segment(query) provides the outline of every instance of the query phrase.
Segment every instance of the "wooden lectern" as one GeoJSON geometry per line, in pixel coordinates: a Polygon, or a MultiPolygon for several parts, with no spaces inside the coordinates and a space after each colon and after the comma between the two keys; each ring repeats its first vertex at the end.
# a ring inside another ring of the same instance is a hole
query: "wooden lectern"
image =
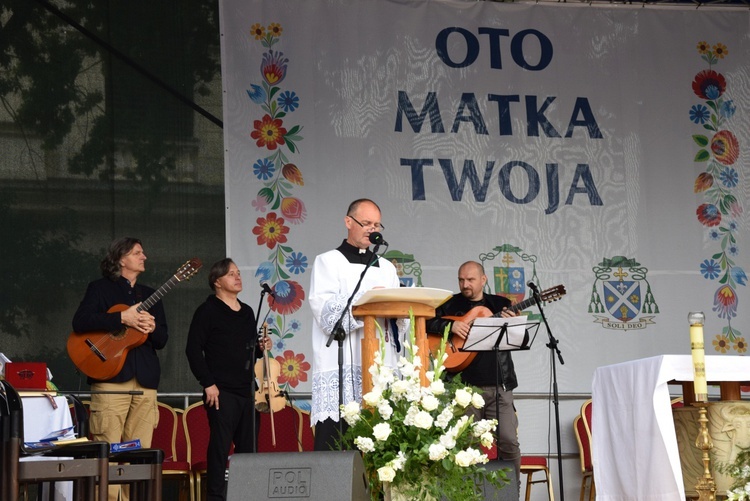
{"type": "Polygon", "coordinates": [[[435,317],[435,308],[452,296],[451,292],[443,289],[423,288],[393,288],[389,289],[373,289],[365,293],[352,308],[352,312],[355,317],[364,317],[364,337],[362,343],[362,395],[372,390],[372,379],[369,369],[374,362],[375,354],[380,348],[379,340],[376,334],[376,318],[408,318],[411,312],[416,320],[415,331],[418,354],[421,360],[420,377],[422,385],[427,386],[426,372],[429,365],[429,347],[426,335],[426,319],[435,317]]]}

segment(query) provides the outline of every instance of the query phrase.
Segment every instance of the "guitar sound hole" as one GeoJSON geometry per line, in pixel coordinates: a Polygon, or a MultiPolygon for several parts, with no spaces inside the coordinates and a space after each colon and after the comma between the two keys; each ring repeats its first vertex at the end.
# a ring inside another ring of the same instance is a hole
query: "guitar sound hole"
{"type": "Polygon", "coordinates": [[[111,338],[112,336],[115,340],[119,340],[125,337],[127,330],[126,328],[123,328],[118,330],[110,332],[111,338]]]}

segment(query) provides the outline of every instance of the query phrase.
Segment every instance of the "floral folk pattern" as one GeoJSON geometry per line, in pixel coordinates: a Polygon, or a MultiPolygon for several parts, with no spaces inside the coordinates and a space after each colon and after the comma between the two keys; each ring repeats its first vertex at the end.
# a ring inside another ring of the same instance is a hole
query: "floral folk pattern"
{"type": "Polygon", "coordinates": [[[295,278],[305,273],[308,267],[308,257],[288,244],[292,225],[299,225],[305,221],[307,214],[304,202],[293,195],[296,188],[304,186],[304,179],[298,166],[292,162],[289,155],[299,153],[298,142],[302,140],[300,125],[290,125],[284,120],[300,106],[300,97],[292,90],[283,90],[280,86],[287,74],[289,60],[284,53],[273,48],[281,39],[283,30],[280,24],[272,23],[265,27],[258,23],[251,26],[250,35],[265,48],[260,65],[260,84],[252,84],[247,91],[248,98],[259,107],[259,118],[253,121],[250,137],[266,155],[248,167],[262,185],[251,205],[260,214],[251,232],[257,237],[257,245],[269,249],[268,259],[258,266],[256,277],[271,284],[275,297],[267,297],[269,307],[272,312],[268,317],[269,334],[274,341],[273,352],[283,354],[275,358],[281,365],[279,383],[282,389],[288,390],[307,380],[310,363],[306,361],[304,355],[288,349],[287,343],[302,327],[297,319],[286,317],[298,311],[305,298],[305,290],[295,278]]]}
{"type": "Polygon", "coordinates": [[[739,143],[735,135],[728,127],[728,123],[737,110],[734,102],[726,97],[728,82],[724,75],[712,68],[730,54],[728,48],[719,42],[712,46],[702,40],[696,47],[701,57],[708,64],[708,68],[697,73],[692,83],[693,92],[704,102],[692,106],[689,113],[690,121],[708,131],[691,136],[700,149],[693,158],[695,162],[705,163],[705,170],[699,174],[694,184],[694,193],[703,193],[704,201],[696,210],[698,220],[707,230],[709,239],[718,243],[719,250],[701,262],[700,271],[705,279],[718,282],[719,286],[714,293],[713,310],[726,324],[713,340],[715,350],[725,354],[730,348],[742,354],[747,351],[747,342],[738,330],[732,326],[732,319],[737,316],[738,301],[737,286],[747,286],[746,272],[736,264],[735,260],[739,253],[736,237],[739,228],[737,220],[743,212],[742,201],[739,196],[740,174],[735,166],[740,154],[739,143]]]}

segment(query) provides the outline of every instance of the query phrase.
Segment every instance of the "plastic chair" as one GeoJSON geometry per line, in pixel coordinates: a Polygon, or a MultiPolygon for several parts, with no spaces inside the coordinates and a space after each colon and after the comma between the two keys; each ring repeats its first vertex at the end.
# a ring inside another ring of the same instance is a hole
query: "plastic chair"
{"type": "Polygon", "coordinates": [[[521,462],[520,473],[526,475],[526,483],[525,500],[530,501],[531,497],[531,488],[533,484],[540,483],[547,483],[548,497],[549,501],[554,501],[553,487],[547,462],[547,458],[543,456],[522,455],[521,462]],[[540,472],[545,474],[543,479],[534,480],[533,475],[540,472]]]}
{"type": "Polygon", "coordinates": [[[159,421],[152,438],[152,447],[165,451],[165,458],[162,467],[162,474],[165,479],[172,479],[178,482],[180,501],[185,501],[188,496],[191,501],[195,500],[194,482],[190,464],[187,459],[187,449],[185,432],[181,417],[177,413],[175,409],[168,405],[161,402],[157,402],[159,413],[159,421]]]}
{"type": "Polygon", "coordinates": [[[582,478],[581,483],[581,488],[579,501],[584,501],[585,498],[591,501],[595,500],[595,488],[593,472],[590,437],[586,428],[583,417],[579,415],[574,418],[574,430],[576,438],[578,444],[582,478]],[[589,492],[588,498],[586,498],[586,493],[587,489],[589,492]]]}
{"type": "Polygon", "coordinates": [[[82,442],[70,444],[53,445],[43,448],[27,448],[24,442],[23,423],[23,404],[18,392],[6,381],[0,379],[0,430],[2,434],[2,448],[0,453],[2,468],[2,489],[0,493],[0,499],[11,501],[17,500],[20,486],[43,482],[74,481],[74,494],[79,498],[94,499],[97,491],[100,499],[105,499],[107,495],[108,481],[109,444],[105,442],[82,442]],[[48,461],[19,461],[31,457],[53,458],[48,461]]]}

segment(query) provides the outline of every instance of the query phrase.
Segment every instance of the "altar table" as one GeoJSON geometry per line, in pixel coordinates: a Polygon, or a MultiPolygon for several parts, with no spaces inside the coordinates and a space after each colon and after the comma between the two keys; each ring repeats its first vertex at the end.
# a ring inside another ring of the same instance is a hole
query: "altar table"
{"type": "MultiPolygon", "coordinates": [[[[604,501],[685,500],[685,495],[680,460],[668,386],[669,381],[693,381],[693,368],[691,355],[663,355],[598,368],[595,372],[592,385],[592,456],[598,501],[604,501]]],[[[737,356],[706,356],[706,374],[708,382],[750,381],[750,358],[737,356]]]]}

